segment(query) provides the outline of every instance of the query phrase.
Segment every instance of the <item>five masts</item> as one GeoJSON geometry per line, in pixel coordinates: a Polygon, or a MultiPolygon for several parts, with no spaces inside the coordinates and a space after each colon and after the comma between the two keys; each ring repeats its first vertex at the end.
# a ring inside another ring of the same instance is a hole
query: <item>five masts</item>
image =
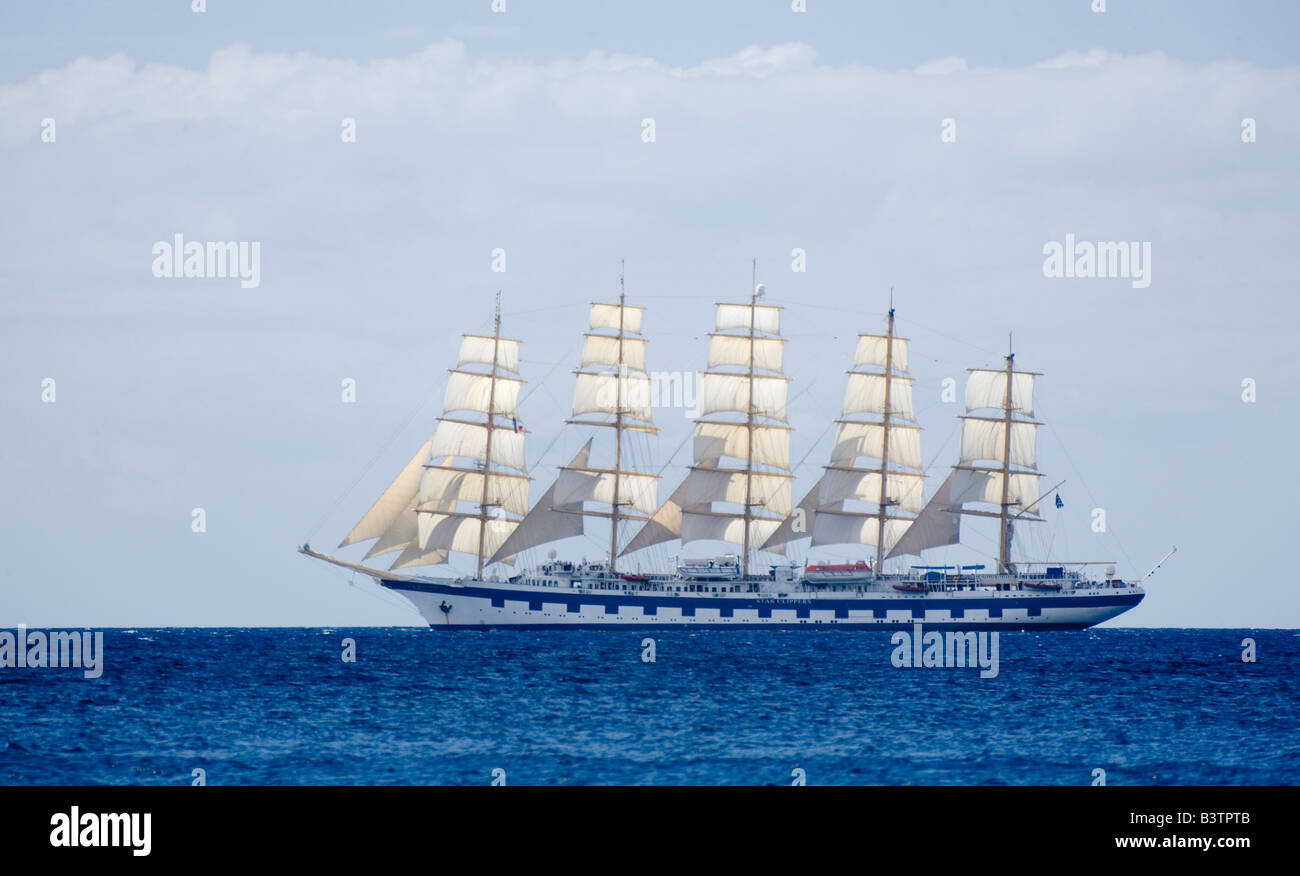
{"type": "Polygon", "coordinates": [[[1034,373],[1016,371],[1011,353],[1004,369],[972,369],[968,380],[960,461],[928,504],[921,501],[925,477],[907,363],[907,339],[896,337],[892,303],[884,334],[860,334],[828,465],[798,507],[792,507],[787,401],[789,378],[782,373],[784,339],[780,337],[780,307],[761,303],[763,288],[754,283],[747,303],[719,303],[699,395],[700,416],[694,423],[693,462],[684,481],[662,506],[657,500],[658,475],[626,465],[625,433],[655,433],[641,307],[627,305],[621,276],[618,302],[592,304],[575,385],[572,425],[612,430],[611,467],[591,464],[592,439],[561,469],[555,482],[530,510],[523,430],[519,424],[519,340],[502,337],[499,294],[491,336],[465,334],[436,431],[342,544],[377,539],[366,558],[401,550],[391,568],[446,563],[449,550],[474,554],[478,579],[486,563],[511,562],[521,550],[583,534],[586,517],[609,520],[609,570],[614,573],[619,555],[666,541],[722,540],[741,546],[742,575],[747,575],[753,551],[783,553],[788,542],[811,535],[811,545],[856,544],[875,546],[875,574],[891,556],[958,542],[959,514],[999,518],[999,571],[1009,571],[1014,522],[1042,519],[1030,514],[1038,499],[1032,396],[1034,373]],[[619,551],[619,523],[626,519],[644,524],[636,536],[619,551]],[[969,504],[997,506],[996,512],[964,507],[969,504]]]}

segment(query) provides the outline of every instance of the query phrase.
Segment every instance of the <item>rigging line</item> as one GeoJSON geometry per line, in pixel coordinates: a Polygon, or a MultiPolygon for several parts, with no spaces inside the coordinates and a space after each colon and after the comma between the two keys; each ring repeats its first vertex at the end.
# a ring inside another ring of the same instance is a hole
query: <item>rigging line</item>
{"type": "Polygon", "coordinates": [[[348,586],[375,598],[379,599],[387,604],[403,608],[409,611],[412,607],[410,603],[400,597],[392,596],[384,589],[375,590],[358,585],[355,580],[358,573],[356,571],[346,572],[337,567],[329,567],[337,573],[348,586]]]}
{"type": "Polygon", "coordinates": [[[424,411],[439,393],[433,393],[426,398],[387,439],[379,450],[370,460],[356,479],[329,507],[309,533],[303,543],[309,543],[326,521],[337,509],[347,497],[359,484],[402,432],[411,424],[416,417],[424,411]]]}
{"type": "Polygon", "coordinates": [[[999,358],[1005,355],[999,351],[995,352],[976,344],[972,343],[968,340],[948,335],[938,330],[922,324],[911,318],[900,317],[897,321],[908,325],[912,325],[925,331],[930,332],[946,340],[962,344],[986,354],[991,357],[999,358]]]}
{"type": "Polygon", "coordinates": [[[672,464],[676,456],[684,446],[688,440],[694,437],[694,432],[692,430],[687,432],[679,444],[670,456],[667,461],[660,469],[658,473],[661,477],[672,464]]]}
{"type": "Polygon", "coordinates": [[[949,432],[943,443],[933,456],[929,464],[922,471],[928,475],[952,439],[954,435],[960,428],[961,420],[958,419],[955,425],[951,427],[949,432]]]}
{"type": "Polygon", "coordinates": [[[561,309],[580,307],[586,307],[589,305],[580,303],[571,303],[551,305],[527,310],[511,310],[503,311],[503,316],[519,316],[545,312],[561,309]]]}
{"type": "Polygon", "coordinates": [[[552,364],[548,371],[539,379],[532,381],[532,387],[519,398],[517,402],[517,406],[528,400],[537,390],[544,387],[546,381],[560,365],[564,364],[568,357],[566,356],[552,364]]]}
{"type": "Polygon", "coordinates": [[[787,408],[808,392],[816,382],[816,378],[814,376],[793,398],[787,399],[787,408]]]}
{"type": "Polygon", "coordinates": [[[559,429],[552,440],[538,457],[534,464],[528,470],[528,474],[531,475],[542,465],[542,461],[559,440],[564,434],[565,430],[559,429]]]}
{"type": "Polygon", "coordinates": [[[824,428],[799,461],[791,470],[792,472],[802,467],[807,459],[816,448],[835,422],[832,419],[824,428]]]}
{"type": "MultiPolygon", "coordinates": [[[[1000,352],[994,352],[969,341],[964,338],[955,338],[937,329],[933,329],[916,321],[911,318],[897,317],[897,321],[905,325],[913,325],[954,343],[959,343],[990,356],[1001,356],[1000,352]]],[[[879,311],[858,311],[858,309],[839,307],[839,305],[815,304],[808,302],[788,302],[784,307],[797,308],[805,307],[816,309],[820,311],[834,311],[838,313],[856,313],[860,316],[880,316],[879,311]]]]}
{"type": "MultiPolygon", "coordinates": [[[[1094,508],[1101,507],[1069,453],[1067,448],[1052,424],[1051,419],[1046,417],[1046,412],[1043,411],[1048,428],[1067,460],[1087,492],[1094,508]]],[[[1117,533],[1107,529],[1131,566],[1136,568],[1136,564],[1132,560],[1117,533]]],[[[1038,409],[1042,409],[1041,403],[1038,409]]]]}

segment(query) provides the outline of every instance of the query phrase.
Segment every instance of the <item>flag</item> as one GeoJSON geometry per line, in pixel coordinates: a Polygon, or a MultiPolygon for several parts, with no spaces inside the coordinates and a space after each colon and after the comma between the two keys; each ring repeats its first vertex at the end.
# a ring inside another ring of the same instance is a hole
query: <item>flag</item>
{"type": "MultiPolygon", "coordinates": [[[[518,433],[519,431],[519,425],[516,418],[512,418],[513,432],[518,433]]],[[[1059,502],[1059,495],[1058,497],[1058,504],[1059,502]]]]}
{"type": "Polygon", "coordinates": [[[1058,492],[1055,497],[1055,507],[1059,509],[1063,507],[1064,504],[1058,492]]]}

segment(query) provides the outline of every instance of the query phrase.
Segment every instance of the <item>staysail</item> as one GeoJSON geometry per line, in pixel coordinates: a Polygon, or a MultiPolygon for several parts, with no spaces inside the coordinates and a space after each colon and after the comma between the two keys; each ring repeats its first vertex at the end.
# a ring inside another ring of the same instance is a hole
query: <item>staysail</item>
{"type": "Polygon", "coordinates": [[[622,289],[617,303],[592,303],[589,314],[589,330],[584,333],[580,366],[575,372],[574,403],[568,424],[611,429],[613,436],[608,448],[613,464],[599,467],[590,462],[592,439],[568,464],[561,467],[556,480],[535,506],[527,513],[518,529],[501,543],[494,558],[560,539],[583,534],[585,518],[608,518],[610,529],[610,570],[616,569],[620,520],[649,520],[658,507],[658,475],[638,469],[628,463],[623,441],[627,432],[654,433],[650,379],[646,369],[646,340],[641,334],[643,307],[628,305],[622,289]]]}
{"type": "Polygon", "coordinates": [[[517,404],[524,380],[518,376],[520,341],[500,336],[501,313],[498,295],[493,335],[464,334],[456,366],[449,372],[443,413],[432,436],[339,546],[376,539],[365,558],[401,551],[390,569],[447,563],[451,551],[474,554],[479,578],[486,558],[495,554],[527,510],[529,484],[524,453],[524,430],[519,426],[517,404]]]}

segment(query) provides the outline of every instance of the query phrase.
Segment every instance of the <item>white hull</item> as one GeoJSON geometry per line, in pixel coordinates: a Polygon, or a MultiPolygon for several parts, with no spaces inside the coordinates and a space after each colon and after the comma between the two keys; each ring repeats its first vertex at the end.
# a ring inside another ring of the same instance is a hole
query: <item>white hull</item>
{"type": "Polygon", "coordinates": [[[659,595],[546,588],[468,580],[442,582],[383,580],[382,584],[409,599],[434,629],[517,627],[540,628],[739,626],[789,627],[834,626],[861,629],[909,628],[918,622],[927,626],[968,629],[1079,629],[1102,623],[1128,610],[1143,598],[1142,589],[1132,585],[1061,592],[975,590],[937,593],[874,593],[859,595],[794,591],[787,593],[715,593],[659,595]]]}

